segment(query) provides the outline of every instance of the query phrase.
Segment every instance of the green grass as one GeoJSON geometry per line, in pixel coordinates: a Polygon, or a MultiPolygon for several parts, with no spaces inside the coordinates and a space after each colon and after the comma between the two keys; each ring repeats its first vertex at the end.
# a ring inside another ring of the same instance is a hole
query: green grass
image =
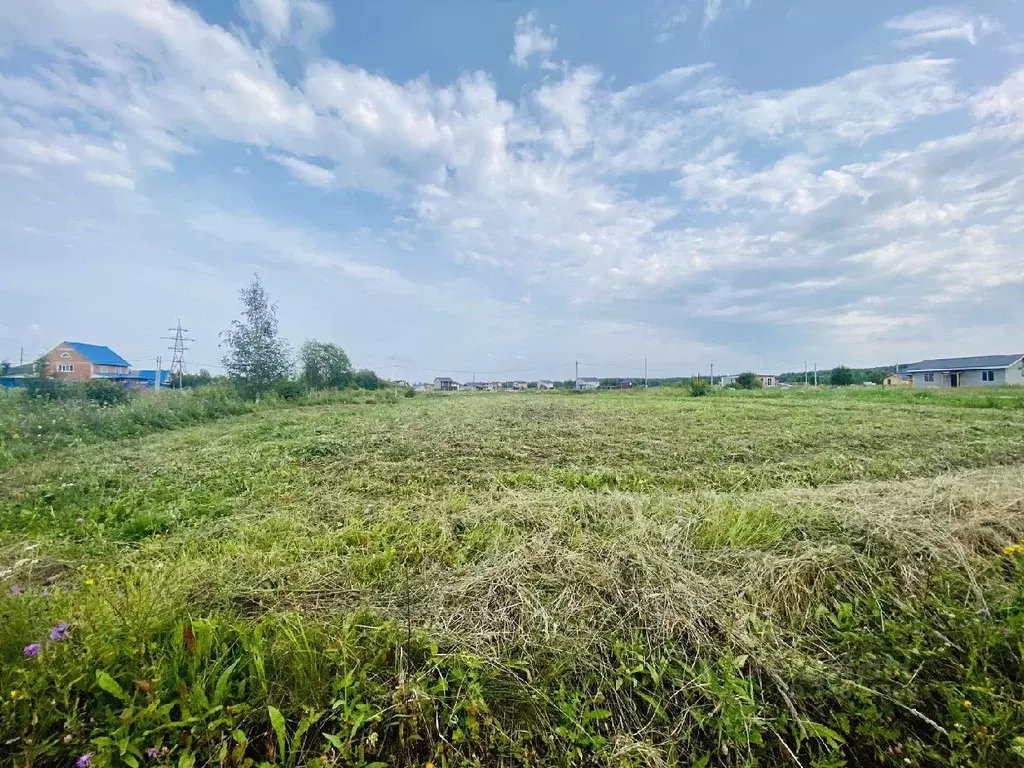
{"type": "Polygon", "coordinates": [[[271,396],[255,401],[242,399],[233,388],[225,385],[212,385],[193,390],[166,390],[159,394],[147,393],[135,395],[126,405],[102,406],[79,396],[57,401],[29,397],[25,391],[0,389],[0,467],[12,465],[24,459],[73,446],[107,440],[142,436],[157,431],[175,429],[227,417],[285,406],[312,405],[331,403],[375,403],[396,399],[394,392],[353,390],[312,392],[294,401],[287,401],[271,396]]]}
{"type": "Polygon", "coordinates": [[[0,735],[11,765],[63,766],[88,750],[98,765],[574,765],[1024,765],[1024,575],[1024,558],[1002,549],[1024,539],[1024,393],[785,392],[688,397],[681,391],[582,394],[534,393],[431,396],[388,402],[267,408],[206,422],[147,420],[139,432],[88,430],[85,443],[14,453],[0,472],[0,735]],[[51,642],[46,632],[60,620],[72,624],[67,641],[51,642]],[[44,644],[35,659],[22,652],[31,641],[44,644]]]}

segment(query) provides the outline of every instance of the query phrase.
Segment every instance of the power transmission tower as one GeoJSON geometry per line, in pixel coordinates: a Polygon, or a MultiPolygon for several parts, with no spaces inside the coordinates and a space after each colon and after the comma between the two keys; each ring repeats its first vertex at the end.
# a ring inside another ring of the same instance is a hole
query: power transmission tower
{"type": "Polygon", "coordinates": [[[171,379],[176,374],[178,378],[179,390],[182,386],[182,377],[188,372],[183,354],[190,348],[185,346],[185,342],[191,342],[195,340],[184,335],[189,330],[182,328],[179,318],[176,327],[167,330],[174,332],[175,336],[160,337],[165,340],[170,340],[174,342],[173,346],[168,348],[173,354],[172,361],[168,369],[171,379]]]}

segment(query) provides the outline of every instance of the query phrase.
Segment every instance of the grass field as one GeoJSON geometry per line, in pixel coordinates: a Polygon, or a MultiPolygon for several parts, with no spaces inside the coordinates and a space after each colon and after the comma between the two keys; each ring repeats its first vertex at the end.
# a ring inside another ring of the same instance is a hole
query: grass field
{"type": "Polygon", "coordinates": [[[153,417],[133,432],[90,430],[78,446],[47,433],[42,411],[30,451],[0,434],[0,611],[0,758],[12,765],[69,766],[88,752],[94,765],[458,766],[463,765],[967,766],[1024,765],[1024,470],[1024,393],[798,392],[688,396],[678,389],[616,393],[482,393],[261,410],[162,423],[153,417]]]}

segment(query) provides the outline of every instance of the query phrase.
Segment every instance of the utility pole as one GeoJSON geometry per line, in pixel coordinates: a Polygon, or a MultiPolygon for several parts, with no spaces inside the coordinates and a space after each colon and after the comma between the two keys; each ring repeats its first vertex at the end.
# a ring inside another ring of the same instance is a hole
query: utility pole
{"type": "Polygon", "coordinates": [[[179,389],[182,389],[182,377],[187,371],[184,354],[189,348],[185,346],[185,342],[190,342],[195,340],[184,335],[189,329],[183,329],[179,318],[176,328],[167,329],[175,333],[174,337],[161,337],[165,340],[171,340],[174,342],[173,346],[168,348],[173,352],[173,356],[169,371],[172,377],[177,373],[179,389]]]}
{"type": "Polygon", "coordinates": [[[20,350],[19,362],[19,366],[23,365],[24,363],[24,347],[21,347],[20,350]]]}
{"type": "Polygon", "coordinates": [[[818,385],[817,365],[815,360],[814,365],[814,386],[817,387],[818,385]]]}
{"type": "Polygon", "coordinates": [[[157,393],[160,391],[161,384],[162,366],[162,360],[161,356],[156,356],[156,363],[157,364],[154,388],[157,393]]]}
{"type": "Polygon", "coordinates": [[[807,361],[804,361],[804,366],[805,371],[804,383],[806,387],[808,383],[808,370],[807,361]]]}
{"type": "Polygon", "coordinates": [[[713,361],[710,365],[710,382],[713,387],[714,385],[714,366],[713,361]]]}
{"type": "Polygon", "coordinates": [[[644,362],[644,366],[645,373],[644,375],[645,391],[648,387],[648,365],[647,358],[645,355],[644,362]]]}
{"type": "Polygon", "coordinates": [[[576,382],[577,382],[579,378],[578,369],[579,364],[578,360],[576,361],[575,362],[575,374],[574,387],[576,382]]]}

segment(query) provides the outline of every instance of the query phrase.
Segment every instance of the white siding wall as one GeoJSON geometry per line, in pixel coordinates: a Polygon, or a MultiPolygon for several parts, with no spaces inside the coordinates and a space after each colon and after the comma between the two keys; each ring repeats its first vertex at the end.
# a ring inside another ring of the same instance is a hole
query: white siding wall
{"type": "MultiPolygon", "coordinates": [[[[984,387],[1014,385],[1024,385],[1024,368],[1019,363],[1007,369],[994,369],[994,381],[983,381],[981,370],[964,371],[960,372],[960,386],[967,387],[984,387]]],[[[932,382],[925,381],[925,373],[912,373],[914,388],[949,387],[949,376],[941,372],[934,372],[932,382]]]]}
{"type": "Polygon", "coordinates": [[[960,380],[960,385],[969,387],[998,386],[1005,384],[1005,371],[1001,369],[994,369],[994,381],[990,382],[982,380],[982,371],[965,371],[961,373],[960,380]]]}
{"type": "Polygon", "coordinates": [[[1006,370],[1006,376],[1005,383],[1012,385],[1024,385],[1024,361],[1020,361],[1006,370]]]}

